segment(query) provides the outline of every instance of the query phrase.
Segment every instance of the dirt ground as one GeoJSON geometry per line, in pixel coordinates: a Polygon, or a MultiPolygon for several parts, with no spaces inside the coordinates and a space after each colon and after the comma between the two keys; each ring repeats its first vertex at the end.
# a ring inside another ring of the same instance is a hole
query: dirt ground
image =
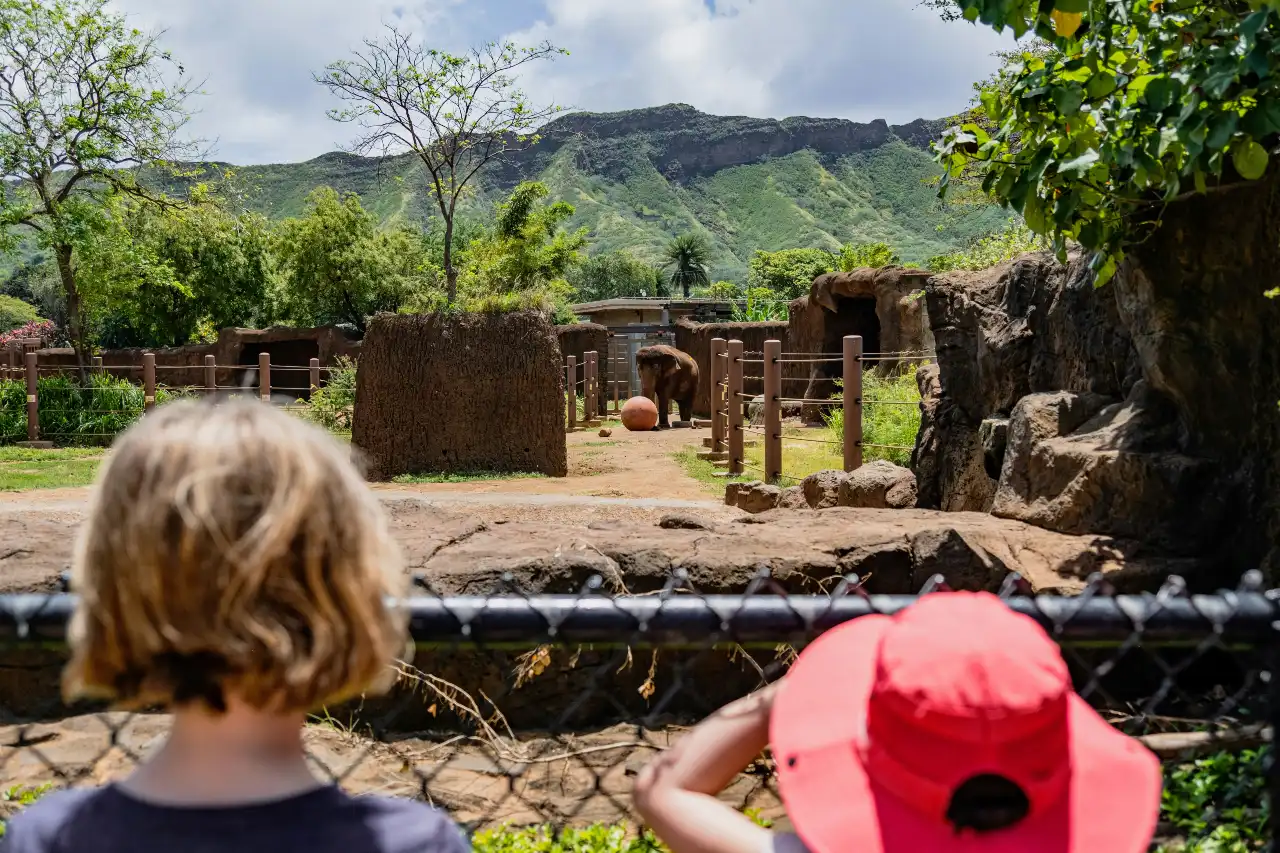
{"type": "MultiPolygon", "coordinates": [[[[615,423],[606,426],[613,431],[609,438],[598,436],[599,429],[575,431],[567,437],[570,471],[566,478],[534,478],[417,485],[373,484],[374,491],[404,493],[419,496],[513,495],[522,497],[538,495],[717,503],[714,492],[686,474],[672,456],[685,448],[702,449],[702,439],[709,436],[709,429],[676,429],[658,432],[631,433],[615,423]]],[[[18,506],[48,509],[80,509],[88,493],[88,487],[0,493],[0,511],[18,506]]]]}

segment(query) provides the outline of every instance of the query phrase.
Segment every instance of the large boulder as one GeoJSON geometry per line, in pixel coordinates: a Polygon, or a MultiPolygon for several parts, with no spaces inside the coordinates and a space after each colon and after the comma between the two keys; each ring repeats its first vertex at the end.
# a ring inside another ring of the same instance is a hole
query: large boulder
{"type": "Polygon", "coordinates": [[[726,492],[725,503],[749,513],[761,513],[777,508],[782,501],[783,491],[779,487],[766,484],[758,481],[743,483],[731,483],[726,486],[726,492]]]}
{"type": "Polygon", "coordinates": [[[1194,534],[1218,528],[1229,508],[1214,489],[1215,464],[1166,449],[1173,441],[1174,417],[1158,400],[1151,400],[1146,383],[1138,383],[1128,401],[1112,404],[1097,395],[1068,393],[1029,395],[1016,406],[1008,428],[1008,446],[992,513],[1068,534],[1102,533],[1144,540],[1170,553],[1195,553],[1214,544],[1194,534]]]}
{"type": "Polygon", "coordinates": [[[813,509],[821,509],[832,508],[840,505],[840,492],[841,486],[849,476],[846,472],[835,470],[825,470],[806,477],[800,485],[807,505],[813,509]]]}
{"type": "Polygon", "coordinates": [[[862,466],[846,476],[839,486],[839,506],[846,507],[881,509],[903,509],[915,507],[917,498],[916,477],[912,471],[883,460],[878,460],[862,466]]]}

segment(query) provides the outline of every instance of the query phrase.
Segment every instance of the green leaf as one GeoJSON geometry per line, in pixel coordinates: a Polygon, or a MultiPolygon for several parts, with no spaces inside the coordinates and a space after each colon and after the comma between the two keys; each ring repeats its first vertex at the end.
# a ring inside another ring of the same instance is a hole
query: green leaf
{"type": "Polygon", "coordinates": [[[1241,123],[1241,128],[1256,138],[1262,138],[1275,133],[1280,133],[1280,100],[1272,98],[1261,102],[1245,116],[1241,123]]]}
{"type": "Polygon", "coordinates": [[[1096,150],[1091,148],[1083,154],[1059,166],[1058,175],[1067,175],[1079,178],[1084,176],[1095,163],[1099,162],[1100,156],[1096,150]]]}
{"type": "Polygon", "coordinates": [[[1043,201],[1036,194],[1031,194],[1027,198],[1023,211],[1023,216],[1029,229],[1036,234],[1046,234],[1050,230],[1043,201]]]}
{"type": "Polygon", "coordinates": [[[1145,90],[1144,97],[1147,104],[1155,109],[1162,111],[1169,108],[1180,97],[1182,90],[1182,83],[1175,78],[1168,76],[1163,76],[1150,81],[1145,90]]]}
{"type": "Polygon", "coordinates": [[[1116,78],[1108,72],[1097,72],[1090,77],[1086,84],[1086,92],[1090,99],[1100,99],[1114,92],[1116,88],[1116,78]]]}
{"type": "Polygon", "coordinates": [[[1084,97],[1084,90],[1079,85],[1071,85],[1067,86],[1058,86],[1053,89],[1053,99],[1061,114],[1065,116],[1071,116],[1078,112],[1083,103],[1084,97]]]}
{"type": "Polygon", "coordinates": [[[1225,148],[1229,143],[1234,135],[1239,124],[1239,117],[1236,112],[1218,115],[1209,121],[1209,132],[1205,140],[1205,147],[1214,150],[1225,148]]]}
{"type": "Polygon", "coordinates": [[[1237,143],[1232,149],[1232,163],[1238,173],[1247,180],[1258,180],[1265,174],[1269,161],[1269,155],[1265,148],[1251,138],[1247,138],[1237,143]]]}
{"type": "Polygon", "coordinates": [[[1054,8],[1063,12],[1078,14],[1088,12],[1090,3],[1089,0],[1055,0],[1054,4],[1054,8]]]}

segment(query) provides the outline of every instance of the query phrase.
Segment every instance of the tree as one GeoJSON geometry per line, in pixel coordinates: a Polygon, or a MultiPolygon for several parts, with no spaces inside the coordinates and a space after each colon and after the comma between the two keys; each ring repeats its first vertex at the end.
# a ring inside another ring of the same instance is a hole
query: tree
{"type": "Polygon", "coordinates": [[[516,75],[523,66],[568,53],[545,42],[535,47],[520,47],[511,43],[490,43],[459,56],[425,47],[408,34],[390,26],[382,41],[365,41],[366,49],[353,59],[332,63],[315,79],[344,101],[347,106],[329,111],[332,119],[359,125],[363,131],[352,147],[356,152],[388,154],[409,151],[418,157],[430,175],[432,192],[444,224],[443,257],[449,303],[456,300],[458,271],[453,259],[453,230],[459,202],[481,168],[539,140],[532,131],[564,108],[534,105],[519,87],[516,75]]]}
{"type": "Polygon", "coordinates": [[[696,234],[685,234],[674,239],[667,247],[664,253],[664,269],[670,269],[669,282],[673,288],[680,288],[684,297],[689,298],[692,287],[704,287],[710,285],[710,278],[707,268],[710,261],[710,250],[703,238],[696,234]]]}
{"type": "Polygon", "coordinates": [[[108,226],[101,208],[110,197],[123,195],[155,203],[162,199],[137,183],[136,168],[196,157],[194,145],[177,140],[190,115],[185,104],[194,90],[185,80],[165,81],[167,69],[174,64],[169,54],[159,48],[157,38],[127,26],[123,16],[109,10],[109,0],[0,0],[0,168],[6,181],[0,188],[0,229],[12,240],[11,226],[21,226],[35,233],[40,245],[51,250],[64,293],[70,336],[83,369],[89,341],[83,320],[82,296],[74,267],[75,250],[108,226]]]}
{"type": "Polygon", "coordinates": [[[589,257],[570,274],[569,280],[576,290],[579,299],[584,302],[605,300],[622,297],[653,297],[665,295],[665,281],[661,271],[639,259],[625,249],[589,257]]]}
{"type": "Polygon", "coordinates": [[[572,233],[566,232],[561,226],[574,215],[575,208],[564,201],[547,206],[542,201],[550,194],[547,186],[540,182],[522,182],[498,208],[493,233],[473,242],[468,250],[475,282],[480,287],[491,292],[512,292],[542,288],[554,282],[563,282],[569,271],[581,261],[581,249],[587,244],[587,232],[585,228],[572,233]]]}
{"type": "Polygon", "coordinates": [[[850,245],[843,246],[837,258],[837,265],[840,271],[847,272],[862,268],[875,268],[901,264],[901,258],[891,246],[882,242],[868,244],[850,245]]]}
{"type": "Polygon", "coordinates": [[[368,317],[380,311],[396,312],[417,292],[428,285],[422,236],[402,229],[381,231],[375,218],[362,207],[358,196],[352,192],[341,198],[333,188],[321,187],[310,194],[307,211],[302,217],[286,220],[277,227],[275,250],[280,273],[278,314],[291,322],[314,325],[342,322],[352,325],[363,335],[368,317]]]}
{"type": "Polygon", "coordinates": [[[1099,285],[1109,280],[1129,247],[1155,231],[1165,204],[1192,194],[1221,191],[1264,177],[1280,132],[1280,24],[1280,12],[1270,0],[1225,0],[1177,4],[1147,0],[952,0],[964,17],[1019,36],[1032,31],[1055,49],[1047,53],[1027,52],[1011,72],[1009,90],[984,92],[981,105],[992,130],[973,120],[949,131],[937,148],[947,171],[942,187],[975,163],[981,172],[983,189],[1022,215],[1031,231],[1051,236],[1061,258],[1071,240],[1091,251],[1099,285]]]}
{"type": "Polygon", "coordinates": [[[774,252],[756,251],[749,262],[748,289],[766,288],[783,300],[791,300],[807,294],[815,278],[836,269],[837,258],[831,253],[821,249],[791,249],[774,252]]]}

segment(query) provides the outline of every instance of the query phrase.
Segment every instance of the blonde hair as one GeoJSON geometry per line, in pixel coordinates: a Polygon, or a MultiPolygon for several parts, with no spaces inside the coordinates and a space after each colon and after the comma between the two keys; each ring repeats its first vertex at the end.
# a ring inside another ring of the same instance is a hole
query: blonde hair
{"type": "Polygon", "coordinates": [[[118,439],[94,487],[89,514],[77,544],[71,585],[80,599],[70,627],[71,658],[62,683],[67,697],[105,698],[124,708],[203,702],[216,711],[224,710],[226,692],[261,710],[301,712],[387,688],[394,675],[390,663],[405,650],[405,616],[388,608],[384,597],[404,594],[405,576],[382,509],[354,467],[345,448],[320,429],[262,403],[233,401],[217,406],[192,402],[173,403],[150,414],[118,439]]]}

